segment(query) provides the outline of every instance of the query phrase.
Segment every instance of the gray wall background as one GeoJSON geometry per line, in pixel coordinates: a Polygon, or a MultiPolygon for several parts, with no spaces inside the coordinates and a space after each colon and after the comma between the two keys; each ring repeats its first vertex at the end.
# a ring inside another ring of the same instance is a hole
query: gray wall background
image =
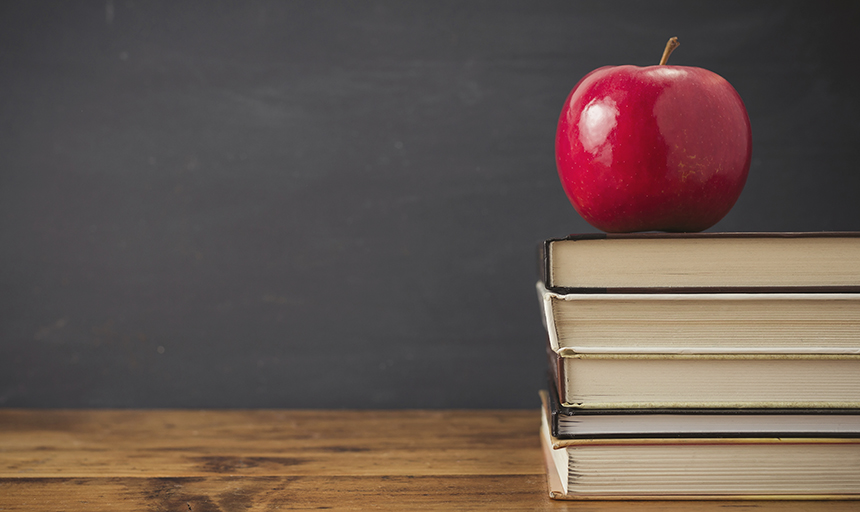
{"type": "Polygon", "coordinates": [[[234,2],[110,0],[66,2],[2,2],[0,15],[0,407],[537,407],[537,389],[544,385],[544,338],[534,290],[537,243],[544,238],[591,230],[568,203],[557,178],[553,151],[555,124],[564,98],[581,76],[602,64],[656,64],[668,36],[677,35],[682,43],[670,63],[706,67],[726,77],[745,99],[754,129],[754,152],[749,182],[736,207],[713,231],[860,230],[858,39],[858,6],[851,2],[630,2],[502,1],[234,2]]]}

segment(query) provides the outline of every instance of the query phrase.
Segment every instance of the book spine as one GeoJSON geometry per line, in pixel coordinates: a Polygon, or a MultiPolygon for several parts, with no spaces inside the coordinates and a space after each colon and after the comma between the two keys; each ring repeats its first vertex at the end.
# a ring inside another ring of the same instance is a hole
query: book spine
{"type": "MultiPolygon", "coordinates": [[[[566,371],[564,358],[562,357],[548,345],[547,350],[548,364],[551,380],[550,384],[554,387],[555,395],[557,398],[557,404],[562,407],[569,408],[574,408],[582,404],[572,404],[567,401],[565,381],[566,380],[565,373],[566,371]]],[[[554,408],[550,424],[553,431],[553,435],[557,435],[558,417],[558,407],[554,408]]]]}

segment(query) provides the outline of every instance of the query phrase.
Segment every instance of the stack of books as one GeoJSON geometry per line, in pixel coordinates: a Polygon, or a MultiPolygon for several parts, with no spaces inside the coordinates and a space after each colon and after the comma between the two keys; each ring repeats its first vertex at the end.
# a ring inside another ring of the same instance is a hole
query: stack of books
{"type": "Polygon", "coordinates": [[[541,275],[537,286],[548,342],[550,389],[543,391],[542,437],[551,498],[576,499],[860,498],[860,233],[737,233],[649,234],[568,236],[541,244],[541,275]]]}

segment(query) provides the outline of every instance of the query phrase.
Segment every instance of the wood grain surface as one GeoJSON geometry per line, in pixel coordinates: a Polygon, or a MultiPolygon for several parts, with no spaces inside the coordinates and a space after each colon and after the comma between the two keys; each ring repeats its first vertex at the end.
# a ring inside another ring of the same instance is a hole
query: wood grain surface
{"type": "Polygon", "coordinates": [[[538,436],[538,410],[494,411],[445,410],[441,411],[178,410],[28,410],[0,409],[0,511],[60,511],[127,510],[195,512],[214,511],[325,510],[473,510],[694,511],[781,510],[793,512],[858,510],[859,502],[732,502],[558,502],[549,500],[538,436]]]}

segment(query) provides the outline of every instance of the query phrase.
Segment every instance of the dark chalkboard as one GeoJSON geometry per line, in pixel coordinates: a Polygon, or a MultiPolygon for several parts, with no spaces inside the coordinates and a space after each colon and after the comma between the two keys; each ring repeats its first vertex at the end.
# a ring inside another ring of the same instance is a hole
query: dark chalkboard
{"type": "Polygon", "coordinates": [[[2,2],[0,13],[0,407],[536,407],[545,376],[544,336],[534,289],[538,240],[590,230],[565,198],[557,177],[553,152],[555,125],[563,99],[583,74],[604,64],[656,64],[670,35],[682,41],[671,63],[709,68],[727,78],[745,99],[753,126],[754,146],[750,178],[740,201],[714,231],[860,230],[858,39],[858,6],[851,2],[405,2],[261,1],[235,2],[111,0],[86,2],[2,2]]]}

